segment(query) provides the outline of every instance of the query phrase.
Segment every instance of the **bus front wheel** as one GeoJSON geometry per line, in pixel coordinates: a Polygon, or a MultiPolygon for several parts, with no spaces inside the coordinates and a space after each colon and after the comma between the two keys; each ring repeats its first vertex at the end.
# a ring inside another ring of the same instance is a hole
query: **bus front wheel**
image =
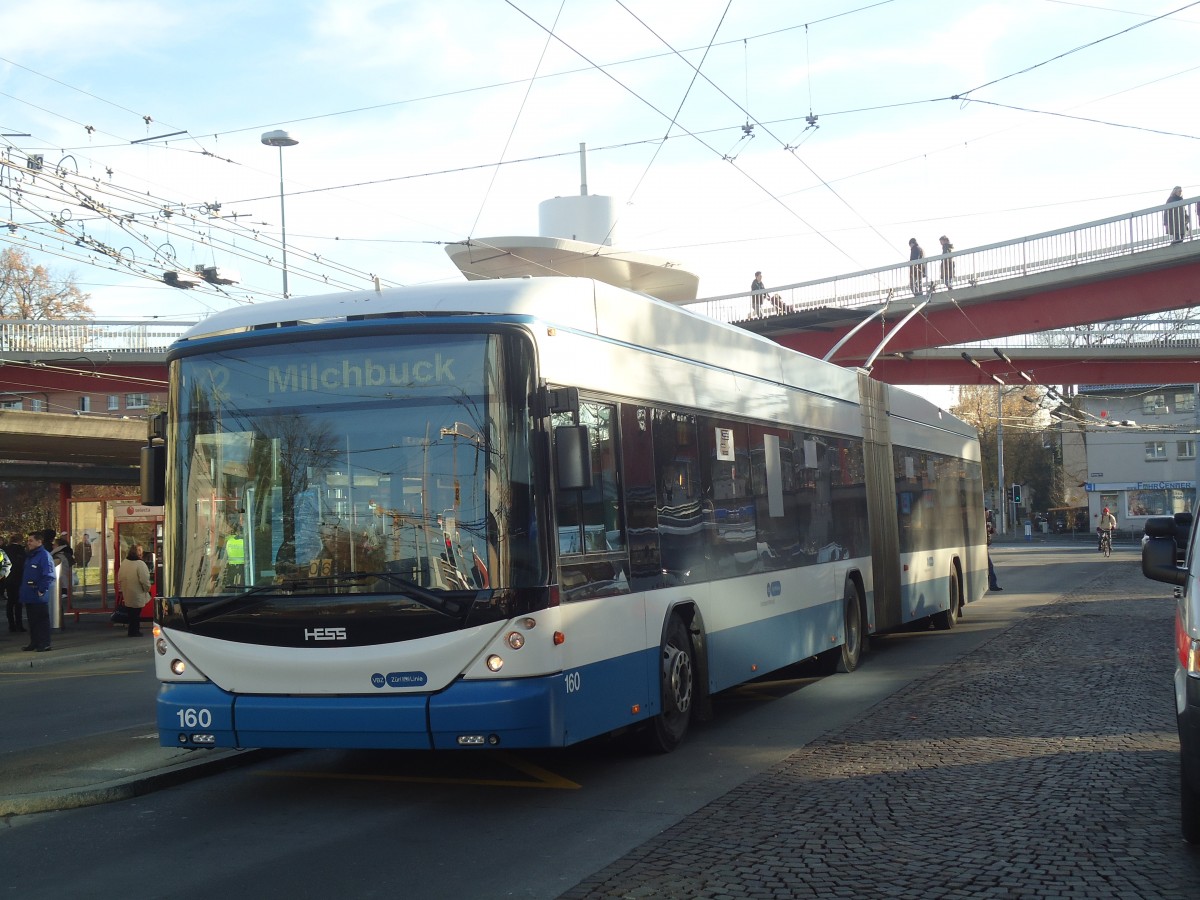
{"type": "Polygon", "coordinates": [[[688,630],[680,616],[673,615],[664,636],[659,653],[661,712],[650,721],[646,735],[648,748],[655,752],[664,753],[671,752],[682,742],[689,728],[694,698],[694,651],[688,630]]]}

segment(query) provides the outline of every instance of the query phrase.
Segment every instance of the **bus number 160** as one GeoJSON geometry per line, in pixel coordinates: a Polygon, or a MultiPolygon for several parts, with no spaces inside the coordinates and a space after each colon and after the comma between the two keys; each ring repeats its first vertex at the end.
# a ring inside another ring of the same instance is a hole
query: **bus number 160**
{"type": "Polygon", "coordinates": [[[576,671],[565,673],[564,677],[566,690],[567,694],[576,692],[580,690],[580,673],[576,671]]]}
{"type": "Polygon", "coordinates": [[[212,716],[211,711],[205,708],[187,708],[177,710],[176,714],[179,720],[180,727],[185,728],[209,728],[212,723],[212,716]]]}

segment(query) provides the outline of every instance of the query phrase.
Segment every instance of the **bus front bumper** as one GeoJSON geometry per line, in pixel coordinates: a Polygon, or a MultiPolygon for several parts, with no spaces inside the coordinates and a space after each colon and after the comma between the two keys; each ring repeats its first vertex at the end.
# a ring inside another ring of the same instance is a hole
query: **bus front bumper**
{"type": "Polygon", "coordinates": [[[456,682],[442,692],[321,697],[231,694],[210,683],[161,684],[157,702],[157,721],[161,746],[192,748],[246,748],[449,749],[563,746],[565,737],[562,678],[556,675],[532,679],[456,682]]]}

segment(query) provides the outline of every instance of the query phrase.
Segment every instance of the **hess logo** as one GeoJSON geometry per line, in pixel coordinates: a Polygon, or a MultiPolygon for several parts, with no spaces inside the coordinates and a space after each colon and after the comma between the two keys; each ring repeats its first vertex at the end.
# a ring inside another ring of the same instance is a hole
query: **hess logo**
{"type": "Polygon", "coordinates": [[[345,641],[347,638],[345,627],[316,627],[318,628],[304,629],[305,641],[345,641]]]}

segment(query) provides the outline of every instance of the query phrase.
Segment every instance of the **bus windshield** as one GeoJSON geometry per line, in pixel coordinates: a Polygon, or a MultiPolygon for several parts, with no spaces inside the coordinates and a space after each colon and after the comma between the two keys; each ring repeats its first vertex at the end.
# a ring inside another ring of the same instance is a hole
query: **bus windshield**
{"type": "Polygon", "coordinates": [[[541,583],[543,562],[535,540],[529,397],[533,392],[532,353],[515,334],[379,334],[241,346],[175,360],[173,402],[176,406],[171,483],[174,526],[168,534],[166,581],[177,598],[273,594],[396,593],[398,589],[447,592],[519,587],[541,583]]]}

